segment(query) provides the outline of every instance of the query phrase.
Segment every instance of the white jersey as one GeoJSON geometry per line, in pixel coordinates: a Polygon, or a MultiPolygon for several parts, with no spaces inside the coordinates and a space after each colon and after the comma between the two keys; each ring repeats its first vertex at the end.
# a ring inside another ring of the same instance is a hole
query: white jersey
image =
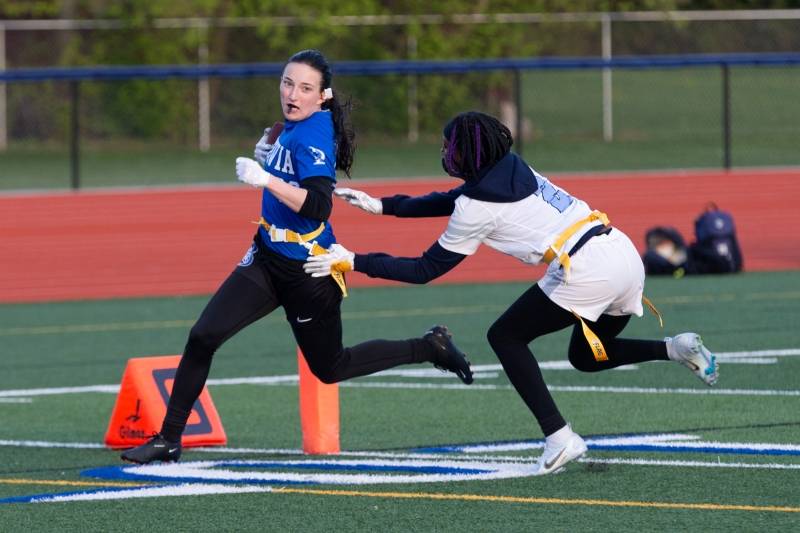
{"type": "MultiPolygon", "coordinates": [[[[526,263],[535,264],[541,262],[543,254],[562,232],[575,222],[588,216],[591,210],[585,202],[571,196],[564,190],[554,185],[543,176],[533,171],[538,187],[535,193],[515,202],[501,203],[477,200],[463,195],[457,198],[454,211],[446,229],[439,239],[439,244],[447,250],[464,255],[473,255],[482,242],[500,252],[517,258],[526,263]]],[[[572,246],[593,224],[588,224],[573,235],[563,246],[567,252],[572,246]]]]}
{"type": "MultiPolygon", "coordinates": [[[[538,187],[535,193],[514,202],[494,202],[478,200],[462,195],[455,200],[455,208],[445,231],[438,240],[439,245],[449,251],[464,255],[473,255],[482,243],[531,265],[540,263],[545,252],[568,227],[589,215],[591,210],[585,202],[573,197],[534,171],[538,187]]],[[[635,246],[623,232],[614,227],[611,233],[593,237],[572,257],[569,278],[556,260],[552,262],[538,285],[554,303],[594,322],[603,314],[618,315],[642,315],[641,297],[644,285],[644,268],[635,246]]],[[[586,231],[599,223],[588,223],[567,240],[560,251],[568,252],[586,231]]]]}

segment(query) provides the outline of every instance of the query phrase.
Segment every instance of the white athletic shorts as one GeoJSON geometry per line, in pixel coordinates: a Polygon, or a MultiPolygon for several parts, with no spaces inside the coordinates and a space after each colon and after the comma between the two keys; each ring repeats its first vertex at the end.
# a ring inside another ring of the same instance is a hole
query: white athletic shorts
{"type": "Polygon", "coordinates": [[[626,234],[614,227],[610,233],[593,237],[571,257],[571,265],[569,279],[565,280],[565,273],[556,259],[551,263],[538,285],[549,298],[560,307],[575,312],[585,319],[596,321],[602,314],[643,316],[642,297],[645,275],[643,263],[635,247],[626,234]]]}

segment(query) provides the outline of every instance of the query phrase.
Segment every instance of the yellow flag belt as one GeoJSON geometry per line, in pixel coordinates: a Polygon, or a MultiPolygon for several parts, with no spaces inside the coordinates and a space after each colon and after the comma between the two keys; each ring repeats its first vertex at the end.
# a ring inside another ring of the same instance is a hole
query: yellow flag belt
{"type": "MultiPolygon", "coordinates": [[[[328,250],[319,245],[314,240],[325,230],[325,224],[323,221],[319,227],[309,233],[301,234],[289,229],[279,228],[271,224],[262,217],[256,223],[263,227],[268,232],[271,242],[287,242],[300,244],[306,248],[310,255],[321,255],[329,252],[328,250]]],[[[344,297],[347,297],[347,292],[344,274],[342,271],[332,269],[331,276],[340,288],[344,297]]]]}
{"type": "Polygon", "coordinates": [[[553,260],[558,259],[564,270],[566,278],[568,279],[570,268],[570,257],[568,252],[563,250],[564,244],[585,225],[596,221],[600,221],[606,226],[610,224],[609,219],[606,214],[599,211],[594,210],[586,217],[577,221],[564,230],[548,248],[543,255],[542,260],[549,265],[553,260]]]}
{"type": "MultiPolygon", "coordinates": [[[[565,282],[568,282],[571,263],[569,253],[563,250],[564,244],[585,225],[599,220],[605,226],[609,225],[610,221],[606,214],[595,210],[586,217],[575,222],[563,231],[543,254],[543,262],[550,264],[553,260],[557,259],[565,271],[565,282]]],[[[600,339],[589,327],[580,315],[575,310],[570,310],[580,323],[585,338],[591,349],[596,361],[608,361],[608,355],[600,339]]],[[[648,298],[642,296],[642,300],[658,319],[663,328],[663,320],[660,313],[648,298]]]]}

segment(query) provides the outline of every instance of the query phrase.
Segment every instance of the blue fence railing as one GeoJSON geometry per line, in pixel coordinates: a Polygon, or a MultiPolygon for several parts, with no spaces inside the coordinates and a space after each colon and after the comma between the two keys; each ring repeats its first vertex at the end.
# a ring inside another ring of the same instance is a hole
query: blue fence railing
{"type": "MultiPolygon", "coordinates": [[[[723,155],[722,167],[731,168],[731,112],[730,67],[760,67],[800,65],[800,53],[751,53],[747,54],[708,54],[674,55],[622,56],[607,59],[595,57],[527,58],[456,60],[343,61],[333,63],[332,67],[337,75],[362,75],[366,76],[451,74],[492,71],[512,71],[517,102],[516,131],[522,131],[521,72],[531,70],[622,69],[650,69],[720,67],[722,76],[721,98],[722,104],[721,123],[723,155]]],[[[70,150],[71,184],[73,188],[79,188],[80,83],[84,81],[139,79],[154,80],[176,78],[192,79],[215,78],[239,78],[280,75],[284,63],[249,63],[247,64],[112,66],[39,68],[24,68],[0,70],[0,83],[67,81],[70,87],[70,150]]],[[[522,152],[522,136],[515,143],[516,151],[522,152]]]]}
{"type": "MultiPolygon", "coordinates": [[[[592,57],[488,59],[478,60],[445,60],[349,61],[335,62],[331,65],[337,74],[358,75],[427,74],[443,74],[498,70],[553,70],[614,68],[618,69],[681,68],[719,66],[765,66],[800,65],[800,53],[761,53],[757,54],[722,54],[623,56],[607,59],[592,57]]],[[[282,72],[284,63],[248,63],[246,64],[114,66],[25,68],[0,70],[0,82],[46,81],[51,80],[69,81],[186,78],[192,79],[210,77],[248,77],[277,75],[282,72]]]]}

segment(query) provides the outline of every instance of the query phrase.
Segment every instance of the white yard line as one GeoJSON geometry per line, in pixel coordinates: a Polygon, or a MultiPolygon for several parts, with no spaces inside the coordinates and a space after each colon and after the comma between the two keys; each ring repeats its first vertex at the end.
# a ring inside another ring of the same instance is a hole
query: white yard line
{"type": "MultiPolygon", "coordinates": [[[[688,388],[609,387],[599,386],[549,386],[550,390],[560,392],[621,393],[640,394],[670,394],[748,396],[800,396],[800,390],[688,388]]],[[[100,393],[118,394],[119,384],[0,390],[0,403],[28,403],[31,397],[69,394],[100,393]]],[[[511,390],[511,386],[503,384],[474,384],[469,386],[458,383],[371,381],[366,377],[358,380],[340,383],[341,387],[361,388],[497,390],[511,390]]],[[[726,352],[717,353],[718,358],[727,364],[734,363],[765,364],[778,358],[800,356],[800,349],[777,349],[769,350],[726,352]]],[[[237,385],[296,385],[298,378],[296,374],[285,375],[211,379],[206,382],[210,386],[237,385]]],[[[391,369],[376,374],[372,377],[395,377],[433,379],[441,378],[452,379],[452,375],[430,368],[391,369]]],[[[503,369],[498,363],[472,366],[477,377],[487,379],[495,378],[503,369]]],[[[545,361],[540,363],[542,370],[572,370],[567,361],[545,361]]],[[[617,370],[636,370],[637,365],[630,365],[617,370]]]]}
{"type": "Polygon", "coordinates": [[[640,459],[628,458],[601,458],[585,457],[577,460],[578,462],[585,463],[594,463],[618,465],[630,465],[684,467],[717,468],[763,469],[796,470],[800,470],[800,464],[770,463],[749,463],[733,462],[711,461],[689,461],[667,460],[640,459]]]}
{"type": "MultiPolygon", "coordinates": [[[[530,451],[531,455],[493,455],[484,453],[492,448],[490,444],[479,449],[485,452],[480,454],[460,452],[446,453],[394,452],[366,451],[343,451],[334,457],[328,457],[324,460],[342,461],[346,458],[363,458],[407,461],[416,460],[457,462],[462,461],[490,461],[495,462],[534,463],[542,446],[538,441],[520,443],[519,451],[530,451]]],[[[624,457],[596,457],[591,447],[595,440],[589,439],[590,451],[588,455],[577,461],[587,464],[713,468],[800,470],[800,463],[756,462],[752,463],[724,461],[719,458],[715,461],[677,460],[666,460],[624,457]]],[[[304,456],[302,450],[298,449],[203,447],[205,448],[192,448],[191,452],[238,455],[278,455],[302,457],[298,460],[321,461],[317,456],[304,456]]],[[[38,448],[99,449],[107,449],[104,445],[95,443],[83,443],[0,440],[0,446],[38,448]]],[[[761,443],[724,443],[724,444],[741,448],[751,448],[755,451],[765,447],[778,448],[797,447],[789,445],[776,445],[761,443]]],[[[692,442],[698,448],[711,445],[718,447],[723,443],[713,442],[692,442]]],[[[640,437],[626,437],[628,441],[638,439],[649,442],[655,437],[645,435],[640,437]]],[[[497,451],[508,451],[508,446],[514,443],[505,443],[496,447],[497,451]]],[[[600,444],[609,439],[600,438],[595,441],[600,444]]],[[[666,440],[670,440],[670,435],[661,435],[666,440]]]]}
{"type": "MultiPolygon", "coordinates": [[[[567,386],[549,385],[549,390],[557,392],[647,394],[667,394],[739,396],[768,396],[795,397],[800,396],[800,390],[739,389],[693,388],[659,388],[608,386],[567,386]]],[[[479,384],[466,385],[459,383],[395,382],[369,381],[347,381],[339,384],[343,388],[406,389],[453,390],[477,391],[482,390],[512,390],[511,385],[479,384]]],[[[68,394],[97,393],[117,394],[119,390],[119,385],[93,385],[95,386],[8,390],[0,391],[0,399],[11,398],[22,400],[36,396],[48,396],[68,394]]],[[[248,384],[264,386],[296,386],[298,376],[289,375],[285,376],[270,376],[246,378],[236,378],[217,380],[208,380],[207,385],[214,386],[248,384]]]]}

